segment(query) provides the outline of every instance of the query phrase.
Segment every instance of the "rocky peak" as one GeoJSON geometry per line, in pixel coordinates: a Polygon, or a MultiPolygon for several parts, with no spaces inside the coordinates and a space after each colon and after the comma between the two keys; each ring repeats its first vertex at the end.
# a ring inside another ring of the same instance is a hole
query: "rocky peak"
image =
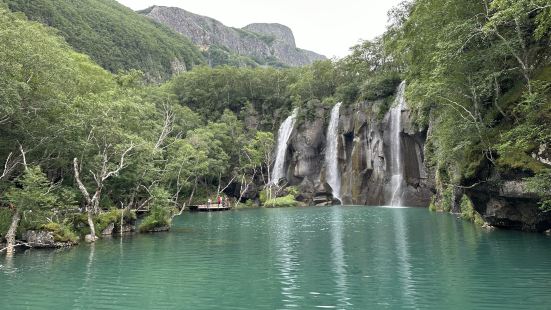
{"type": "Polygon", "coordinates": [[[292,47],[296,47],[295,37],[291,29],[284,25],[276,23],[254,23],[244,27],[243,29],[256,33],[267,35],[272,37],[292,47]]]}
{"type": "Polygon", "coordinates": [[[212,18],[195,14],[179,8],[159,6],[154,6],[141,12],[141,13],[183,35],[202,48],[207,49],[213,46],[222,47],[233,53],[266,62],[274,60],[287,66],[300,66],[310,64],[315,61],[326,59],[326,57],[313,52],[297,48],[292,30],[288,27],[280,24],[257,23],[249,25],[241,29],[229,27],[212,18]]]}

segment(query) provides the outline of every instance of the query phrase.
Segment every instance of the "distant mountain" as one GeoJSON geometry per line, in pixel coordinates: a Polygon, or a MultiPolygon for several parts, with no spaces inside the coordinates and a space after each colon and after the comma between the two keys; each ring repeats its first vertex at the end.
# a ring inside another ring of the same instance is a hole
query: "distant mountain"
{"type": "Polygon", "coordinates": [[[163,24],[190,39],[204,51],[212,49],[221,50],[234,54],[251,58],[260,64],[292,66],[308,65],[317,60],[323,60],[327,58],[314,52],[297,48],[292,30],[286,26],[279,24],[266,24],[262,23],[249,25],[241,29],[229,27],[212,18],[195,14],[179,8],[158,6],[154,6],[140,12],[157,22],[163,24]]]}
{"type": "Polygon", "coordinates": [[[175,73],[190,69],[195,65],[204,64],[205,60],[200,50],[186,38],[113,0],[4,0],[12,11],[17,11],[25,13],[29,19],[43,23],[58,29],[60,33],[72,47],[79,51],[90,55],[92,59],[105,68],[113,72],[121,70],[137,69],[143,71],[150,81],[158,81],[167,79],[175,73]]]}

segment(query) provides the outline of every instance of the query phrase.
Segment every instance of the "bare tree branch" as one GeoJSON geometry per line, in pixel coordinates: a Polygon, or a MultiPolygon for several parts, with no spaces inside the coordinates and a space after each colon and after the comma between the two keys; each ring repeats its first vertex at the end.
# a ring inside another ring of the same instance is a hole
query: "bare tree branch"
{"type": "Polygon", "coordinates": [[[103,182],[112,176],[117,175],[125,166],[124,162],[125,160],[126,155],[134,148],[134,143],[133,145],[132,141],[130,147],[125,150],[121,155],[120,161],[118,167],[114,170],[110,172],[108,172],[101,178],[103,182]]]}
{"type": "Polygon", "coordinates": [[[80,176],[78,160],[79,159],[75,158],[74,157],[73,164],[75,179],[77,183],[79,189],[86,200],[87,204],[87,205],[91,205],[92,203],[90,196],[86,188],[82,182],[80,176]]]}
{"type": "Polygon", "coordinates": [[[19,142],[19,149],[21,153],[22,157],[22,159],[25,170],[28,170],[27,160],[26,159],[26,152],[24,151],[23,147],[19,142]]]}
{"type": "Polygon", "coordinates": [[[155,145],[155,149],[159,149],[162,145],[168,136],[172,133],[173,129],[173,125],[175,117],[174,113],[171,111],[169,106],[165,104],[164,108],[165,110],[164,117],[165,115],[164,121],[163,128],[156,144],[155,145]]]}
{"type": "Polygon", "coordinates": [[[7,176],[8,174],[11,170],[9,167],[9,164],[11,157],[13,154],[14,153],[10,152],[5,162],[3,172],[1,176],[0,174],[0,180],[7,176]]]}

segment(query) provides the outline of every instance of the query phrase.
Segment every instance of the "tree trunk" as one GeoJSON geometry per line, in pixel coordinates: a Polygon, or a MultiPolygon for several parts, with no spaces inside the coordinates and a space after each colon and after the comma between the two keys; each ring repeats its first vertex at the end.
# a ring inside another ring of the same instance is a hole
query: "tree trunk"
{"type": "Polygon", "coordinates": [[[196,191],[198,181],[198,177],[196,175],[195,179],[193,189],[191,193],[190,197],[188,201],[188,205],[191,205],[193,201],[193,198],[196,191]]]}
{"type": "Polygon", "coordinates": [[[97,239],[95,229],[95,227],[92,215],[92,210],[88,209],[87,215],[88,213],[88,218],[87,218],[90,229],[90,241],[93,242],[97,239]]]}
{"type": "Polygon", "coordinates": [[[16,234],[20,219],[20,215],[19,211],[16,210],[12,218],[12,221],[9,229],[5,237],[7,241],[6,254],[7,255],[13,255],[15,248],[15,242],[16,234]]]}

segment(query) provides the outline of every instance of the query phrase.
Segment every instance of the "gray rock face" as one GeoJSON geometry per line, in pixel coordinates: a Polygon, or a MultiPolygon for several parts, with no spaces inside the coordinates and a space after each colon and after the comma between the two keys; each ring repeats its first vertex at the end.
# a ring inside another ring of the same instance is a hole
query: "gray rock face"
{"type": "Polygon", "coordinates": [[[67,247],[75,244],[71,242],[56,242],[54,238],[54,234],[49,231],[26,231],[23,236],[23,240],[26,240],[27,244],[31,247],[36,248],[56,248],[67,247]]]}
{"type": "Polygon", "coordinates": [[[205,50],[212,46],[224,47],[233,53],[263,60],[274,59],[289,66],[300,66],[309,64],[317,60],[322,60],[327,58],[313,52],[297,49],[293,33],[288,27],[278,24],[252,24],[240,29],[228,27],[214,19],[189,12],[179,8],[155,6],[148,10],[146,15],[156,21],[187,37],[195,44],[205,50]]]}
{"type": "Polygon", "coordinates": [[[115,224],[114,223],[110,223],[101,233],[103,235],[112,235],[115,227],[115,224]]]}
{"type": "MultiPolygon", "coordinates": [[[[392,190],[390,186],[390,130],[388,114],[381,121],[377,117],[377,112],[381,103],[362,102],[352,106],[341,108],[338,130],[339,135],[338,150],[339,169],[341,173],[341,195],[344,204],[371,205],[384,205],[390,201],[392,190]]],[[[289,164],[287,178],[290,185],[299,186],[302,201],[315,204],[324,204],[332,201],[331,188],[326,184],[324,154],[326,145],[325,134],[329,110],[321,108],[316,111],[315,120],[304,122],[297,127],[291,138],[288,158],[289,164]]],[[[416,131],[411,124],[409,110],[404,110],[402,114],[403,120],[401,139],[406,183],[408,185],[403,194],[403,205],[425,207],[429,205],[433,191],[434,183],[427,173],[424,164],[424,153],[423,148],[426,134],[422,131],[416,131]]]]}
{"type": "Polygon", "coordinates": [[[472,201],[477,212],[481,214],[485,222],[494,227],[528,231],[543,232],[551,229],[551,212],[543,212],[538,207],[538,197],[526,190],[526,184],[520,179],[518,180],[505,180],[498,185],[492,185],[487,183],[483,183],[473,188],[466,191],[466,193],[472,201]]]}

